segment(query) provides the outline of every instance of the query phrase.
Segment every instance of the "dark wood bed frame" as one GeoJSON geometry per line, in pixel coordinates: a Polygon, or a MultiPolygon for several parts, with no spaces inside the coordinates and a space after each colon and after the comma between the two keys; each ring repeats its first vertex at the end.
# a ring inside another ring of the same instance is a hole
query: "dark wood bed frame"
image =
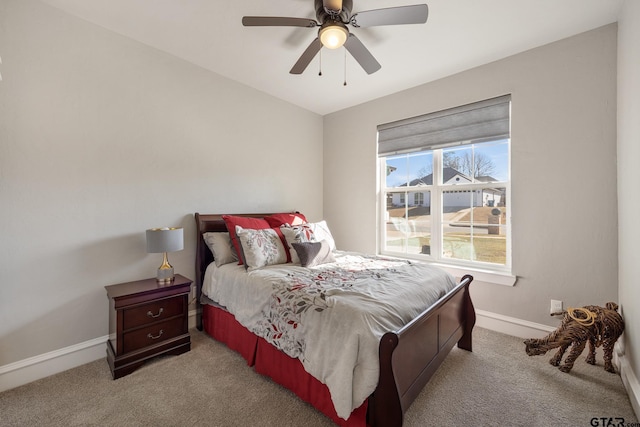
{"type": "MultiPolygon", "coordinates": [[[[476,320],[474,308],[470,297],[469,286],[473,279],[471,275],[465,275],[456,287],[400,330],[387,332],[381,339],[379,347],[380,371],[377,388],[368,400],[367,424],[373,427],[383,426],[388,427],[402,425],[404,413],[409,407],[455,345],[462,349],[472,351],[472,331],[476,320]]],[[[223,232],[228,230],[221,215],[195,213],[197,232],[196,265],[196,278],[198,313],[197,318],[197,329],[202,330],[200,299],[205,269],[213,260],[213,256],[203,240],[202,234],[206,232],[223,232]]],[[[234,214],[233,215],[259,218],[270,214],[234,214]]]]}

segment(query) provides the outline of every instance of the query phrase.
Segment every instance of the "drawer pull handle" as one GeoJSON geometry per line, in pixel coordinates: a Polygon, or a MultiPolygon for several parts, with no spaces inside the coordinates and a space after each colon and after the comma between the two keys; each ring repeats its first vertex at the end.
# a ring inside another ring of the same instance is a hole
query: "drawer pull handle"
{"type": "Polygon", "coordinates": [[[146,336],[149,338],[155,340],[161,337],[163,333],[163,332],[162,328],[159,332],[160,333],[156,336],[154,336],[150,333],[146,336]]]}
{"type": "Polygon", "coordinates": [[[147,314],[148,317],[155,318],[159,317],[163,312],[163,308],[160,308],[157,314],[154,315],[151,311],[148,311],[147,314]]]}

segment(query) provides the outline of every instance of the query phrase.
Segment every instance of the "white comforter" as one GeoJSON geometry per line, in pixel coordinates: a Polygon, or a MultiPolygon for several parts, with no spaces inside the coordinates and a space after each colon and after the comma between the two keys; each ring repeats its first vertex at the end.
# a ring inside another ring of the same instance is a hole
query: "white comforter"
{"type": "Polygon", "coordinates": [[[336,262],[312,268],[304,268],[294,264],[275,265],[248,272],[241,266],[230,263],[217,268],[213,263],[206,271],[203,291],[209,298],[226,307],[241,324],[257,335],[262,337],[290,356],[301,360],[306,371],[328,386],[337,415],[345,419],[376,389],[379,371],[378,350],[379,340],[384,333],[398,329],[456,286],[453,277],[442,270],[424,263],[402,260],[379,258],[337,251],[336,262]]]}

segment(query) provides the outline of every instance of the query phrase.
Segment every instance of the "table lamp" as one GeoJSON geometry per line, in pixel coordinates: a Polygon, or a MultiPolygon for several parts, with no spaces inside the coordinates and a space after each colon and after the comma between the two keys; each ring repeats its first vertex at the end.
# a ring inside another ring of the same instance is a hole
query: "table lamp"
{"type": "Polygon", "coordinates": [[[146,230],[147,253],[163,253],[163,262],[157,271],[157,284],[170,284],[174,279],[174,270],[168,261],[167,253],[182,250],[184,247],[183,232],[183,228],[171,228],[166,227],[162,228],[155,228],[146,230]]]}

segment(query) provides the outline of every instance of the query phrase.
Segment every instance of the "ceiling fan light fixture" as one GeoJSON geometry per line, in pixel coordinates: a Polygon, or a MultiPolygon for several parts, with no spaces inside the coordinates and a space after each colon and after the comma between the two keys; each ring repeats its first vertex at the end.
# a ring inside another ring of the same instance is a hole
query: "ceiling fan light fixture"
{"type": "Polygon", "coordinates": [[[343,25],[334,24],[326,26],[320,29],[319,33],[319,37],[321,42],[324,47],[331,49],[335,49],[339,48],[343,46],[347,39],[349,34],[348,29],[343,25]]]}

